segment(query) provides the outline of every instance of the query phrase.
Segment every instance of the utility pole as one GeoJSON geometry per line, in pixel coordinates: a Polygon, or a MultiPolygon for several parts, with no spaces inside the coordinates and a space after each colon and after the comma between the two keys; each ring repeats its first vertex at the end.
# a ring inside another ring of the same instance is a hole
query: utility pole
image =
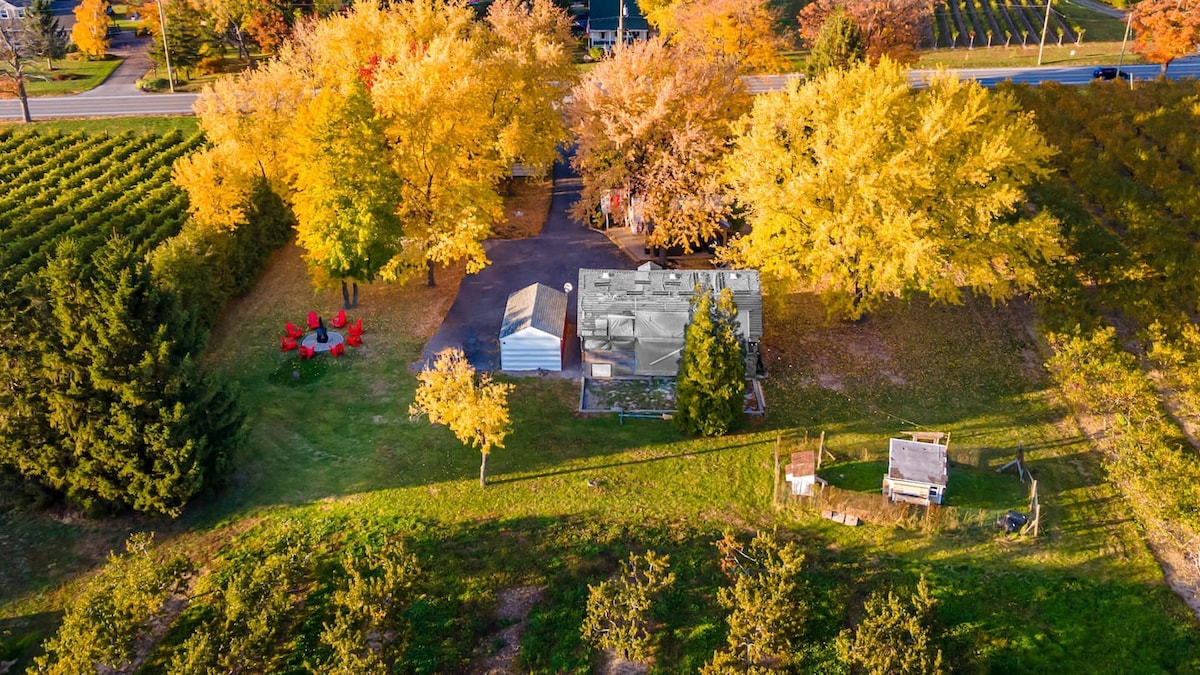
{"type": "Polygon", "coordinates": [[[618,18],[617,41],[618,47],[624,47],[624,28],[625,6],[625,0],[619,0],[618,7],[618,18]]]}
{"type": "Polygon", "coordinates": [[[1048,24],[1050,19],[1051,7],[1051,0],[1047,0],[1045,16],[1041,38],[1037,63],[1038,66],[1042,65],[1042,60],[1046,36],[1048,29],[1048,24]]]}
{"type": "MultiPolygon", "coordinates": [[[[1132,8],[1127,11],[1127,24],[1123,39],[1117,70],[1119,77],[1122,70],[1123,60],[1126,50],[1126,46],[1131,32],[1132,8]]],[[[1131,91],[1133,87],[1133,80],[1132,75],[1129,78],[1131,91]]]]}
{"type": "Polygon", "coordinates": [[[164,57],[166,65],[170,91],[175,94],[175,85],[171,63],[170,61],[166,27],[165,15],[162,4],[163,0],[157,0],[157,5],[160,18],[160,23],[164,53],[164,57]]]}

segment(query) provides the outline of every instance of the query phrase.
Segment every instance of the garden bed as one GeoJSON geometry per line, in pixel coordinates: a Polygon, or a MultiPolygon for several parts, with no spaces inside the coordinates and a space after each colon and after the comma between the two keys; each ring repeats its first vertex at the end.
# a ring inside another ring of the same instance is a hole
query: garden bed
{"type": "MultiPolygon", "coordinates": [[[[584,377],[582,381],[579,408],[580,413],[619,412],[629,414],[642,414],[661,415],[675,412],[675,378],[654,376],[611,378],[596,379],[584,377]]],[[[745,414],[762,415],[765,411],[765,400],[761,386],[757,380],[747,381],[745,414]]]]}

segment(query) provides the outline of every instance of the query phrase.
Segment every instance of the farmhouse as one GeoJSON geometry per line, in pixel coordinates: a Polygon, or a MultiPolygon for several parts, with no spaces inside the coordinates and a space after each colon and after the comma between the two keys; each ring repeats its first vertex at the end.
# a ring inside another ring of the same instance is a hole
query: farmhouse
{"type": "Polygon", "coordinates": [[[0,20],[14,20],[24,18],[27,3],[23,0],[0,0],[0,20]]]}
{"type": "Polygon", "coordinates": [[[506,371],[537,370],[562,371],[567,304],[567,297],[565,293],[536,282],[511,294],[508,299],[499,337],[500,343],[501,369],[506,371]]]}
{"type": "Polygon", "coordinates": [[[946,446],[938,443],[892,438],[889,445],[889,465],[888,472],[883,479],[883,494],[893,501],[901,501],[925,505],[942,503],[946,487],[948,475],[946,446]]]}
{"type": "Polygon", "coordinates": [[[680,357],[690,316],[692,297],[697,286],[716,293],[725,288],[731,289],[738,312],[738,332],[745,350],[746,376],[754,379],[760,372],[759,342],[762,335],[762,305],[760,281],[757,271],[725,270],[667,270],[648,262],[635,270],[613,270],[581,269],[579,275],[577,326],[581,343],[583,375],[596,378],[641,375],[677,376],[680,357]]]}
{"type": "Polygon", "coordinates": [[[617,41],[619,19],[623,5],[625,14],[623,27],[626,42],[648,39],[649,31],[649,24],[643,16],[636,0],[589,0],[589,14],[586,29],[589,48],[596,47],[609,50],[617,41]]]}

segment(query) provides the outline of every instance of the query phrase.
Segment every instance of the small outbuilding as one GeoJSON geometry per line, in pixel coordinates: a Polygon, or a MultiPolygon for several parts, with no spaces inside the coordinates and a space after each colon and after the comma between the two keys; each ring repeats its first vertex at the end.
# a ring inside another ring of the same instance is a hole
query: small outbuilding
{"type": "Polygon", "coordinates": [[[938,443],[891,438],[889,448],[889,469],[883,480],[883,493],[892,501],[900,501],[924,505],[942,503],[948,479],[947,447],[938,443]]]}
{"type": "Polygon", "coordinates": [[[567,294],[538,282],[510,294],[508,299],[499,336],[500,344],[501,369],[507,371],[543,370],[561,371],[563,367],[564,337],[566,332],[567,294]]]}
{"type": "Polygon", "coordinates": [[[818,483],[825,485],[825,481],[816,475],[816,452],[809,450],[791,453],[791,462],[785,467],[785,477],[791,487],[792,495],[812,496],[814,485],[818,483]]]}

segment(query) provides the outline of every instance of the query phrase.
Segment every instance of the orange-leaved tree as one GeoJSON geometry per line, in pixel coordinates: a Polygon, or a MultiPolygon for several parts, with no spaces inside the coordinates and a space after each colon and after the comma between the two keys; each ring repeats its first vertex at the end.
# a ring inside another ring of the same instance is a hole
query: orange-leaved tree
{"type": "Polygon", "coordinates": [[[884,56],[901,63],[908,63],[916,60],[917,52],[923,38],[929,30],[932,17],[932,4],[923,0],[817,0],[804,8],[798,17],[801,37],[810,43],[816,40],[828,16],[841,8],[856,21],[862,33],[868,58],[873,62],[878,62],[884,56]]]}
{"type": "Polygon", "coordinates": [[[108,13],[110,6],[108,0],[83,0],[74,10],[76,21],[71,32],[71,38],[80,52],[90,59],[102,59],[105,55],[109,46],[108,31],[111,21],[108,13]]]}
{"type": "Polygon", "coordinates": [[[658,37],[618,49],[613,57],[597,64],[574,90],[567,112],[578,143],[572,163],[583,179],[582,196],[571,211],[579,221],[594,220],[606,190],[626,190],[650,228],[646,243],[662,249],[679,246],[690,252],[718,234],[729,205],[722,175],[722,160],[733,134],[733,123],[749,109],[749,100],[733,62],[671,47],[658,37]]]}
{"type": "Polygon", "coordinates": [[[776,31],[780,16],[771,0],[674,0],[673,2],[652,4],[647,16],[670,44],[687,48],[689,52],[705,54],[709,57],[731,59],[737,63],[740,73],[780,72],[786,65],[780,54],[786,43],[776,31]]]}
{"type": "Polygon", "coordinates": [[[418,374],[418,388],[409,413],[414,416],[426,415],[432,424],[444,424],[453,432],[460,442],[477,447],[481,451],[480,485],[485,487],[487,458],[493,448],[504,448],[504,441],[511,430],[507,396],[514,386],[510,384],[493,382],[489,374],[477,374],[462,351],[456,348],[448,348],[438,353],[432,366],[418,374]]]}
{"type": "Polygon", "coordinates": [[[1132,49],[1151,62],[1161,63],[1161,74],[1165,76],[1170,62],[1179,57],[1195,53],[1200,45],[1200,0],[1143,0],[1132,8],[1132,25],[1135,36],[1132,49]]]}

